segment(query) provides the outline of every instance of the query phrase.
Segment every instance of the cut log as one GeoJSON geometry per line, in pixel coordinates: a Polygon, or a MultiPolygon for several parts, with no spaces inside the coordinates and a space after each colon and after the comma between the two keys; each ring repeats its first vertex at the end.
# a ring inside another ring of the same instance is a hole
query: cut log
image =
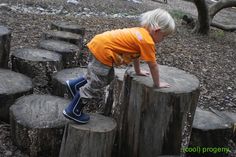
{"type": "Polygon", "coordinates": [[[111,157],[112,147],[114,142],[116,130],[116,122],[111,118],[107,117],[97,114],[90,114],[90,118],[91,118],[88,124],[82,125],[78,125],[74,123],[68,123],[64,132],[63,139],[60,152],[60,157],[111,157]]]}
{"type": "MultiPolygon", "coordinates": [[[[226,112],[214,110],[208,111],[197,108],[194,118],[193,126],[190,141],[189,147],[193,148],[194,147],[199,147],[202,156],[207,157],[227,157],[229,152],[228,142],[233,136],[233,125],[236,121],[236,118],[235,113],[226,112]],[[222,149],[220,150],[216,150],[216,147],[217,148],[222,149]],[[208,149],[210,148],[215,148],[215,149],[208,149]]],[[[199,152],[190,152],[186,153],[188,157],[195,157],[199,156],[199,152]]]]}
{"type": "Polygon", "coordinates": [[[42,40],[41,42],[40,40],[39,46],[40,48],[59,53],[62,57],[63,64],[64,68],[68,68],[77,67],[79,64],[80,66],[79,62],[81,57],[81,51],[79,47],[73,44],[67,42],[55,40],[42,40]]]}
{"type": "Polygon", "coordinates": [[[18,72],[22,73],[32,78],[36,86],[45,86],[49,84],[50,84],[51,79],[51,75],[55,72],[62,69],[63,65],[62,67],[61,55],[58,54],[54,52],[40,49],[33,49],[27,48],[29,49],[24,48],[26,49],[19,49],[13,52],[11,57],[12,63],[12,70],[18,72]]]}
{"type": "Polygon", "coordinates": [[[67,98],[71,97],[70,96],[69,92],[66,86],[66,81],[68,80],[75,79],[82,76],[85,76],[87,69],[85,68],[70,68],[68,69],[64,69],[58,72],[53,74],[52,79],[52,94],[55,95],[67,98]]]}
{"type": "MultiPolygon", "coordinates": [[[[199,95],[199,82],[196,77],[176,68],[164,66],[160,66],[160,80],[171,84],[171,88],[154,88],[152,78],[143,76],[136,76],[132,68],[129,69],[125,75],[124,81],[120,98],[121,111],[118,123],[119,128],[118,139],[119,148],[118,153],[119,157],[125,156],[130,157],[136,156],[143,157],[151,157],[161,155],[180,155],[181,149],[182,132],[184,125],[187,120],[187,113],[189,112],[194,115],[199,95]]],[[[191,126],[193,119],[188,119],[189,126],[191,126]]],[[[149,69],[147,65],[143,65],[142,68],[147,70],[149,69]]]]}
{"type": "Polygon", "coordinates": [[[42,38],[42,39],[49,40],[47,39],[59,40],[68,42],[76,45],[81,48],[83,47],[83,39],[81,35],[69,32],[64,31],[50,30],[48,31],[43,33],[42,38]]]}
{"type": "Polygon", "coordinates": [[[8,64],[10,51],[11,33],[11,31],[7,28],[3,26],[0,26],[0,68],[8,68],[8,64]]]}
{"type": "Polygon", "coordinates": [[[32,157],[58,157],[64,129],[65,125],[68,121],[64,117],[62,113],[63,109],[66,107],[69,102],[70,101],[59,97],[47,95],[31,95],[19,98],[10,108],[10,113],[11,133],[13,142],[18,148],[27,153],[32,157]]]}
{"type": "Polygon", "coordinates": [[[18,73],[8,70],[4,69],[0,69],[0,113],[0,120],[7,122],[9,122],[9,107],[14,103],[16,99],[24,95],[31,94],[33,91],[33,85],[31,79],[26,76],[22,74],[18,73]]]}
{"type": "Polygon", "coordinates": [[[73,33],[75,33],[79,34],[83,36],[85,35],[85,28],[81,27],[80,25],[66,22],[53,22],[51,25],[51,29],[54,30],[65,31],[73,33]]]}

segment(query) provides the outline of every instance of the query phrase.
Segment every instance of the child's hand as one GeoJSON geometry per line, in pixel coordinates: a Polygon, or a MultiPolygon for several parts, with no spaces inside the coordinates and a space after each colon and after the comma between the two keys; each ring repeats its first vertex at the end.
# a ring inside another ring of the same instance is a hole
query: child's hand
{"type": "Polygon", "coordinates": [[[165,82],[160,82],[159,87],[160,88],[167,88],[171,87],[171,85],[165,82]]]}
{"type": "Polygon", "coordinates": [[[143,76],[149,76],[150,74],[150,72],[149,71],[141,70],[140,72],[136,73],[136,75],[143,76]]]}

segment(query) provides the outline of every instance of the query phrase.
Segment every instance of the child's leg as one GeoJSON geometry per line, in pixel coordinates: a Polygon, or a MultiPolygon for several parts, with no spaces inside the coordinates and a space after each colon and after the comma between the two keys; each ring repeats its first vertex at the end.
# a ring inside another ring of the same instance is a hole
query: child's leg
{"type": "Polygon", "coordinates": [[[103,64],[100,62],[94,57],[92,57],[92,59],[88,66],[86,77],[88,83],[84,86],[80,88],[80,92],[82,100],[83,99],[101,99],[104,91],[104,87],[111,83],[111,82],[114,78],[114,68],[103,64]]]}

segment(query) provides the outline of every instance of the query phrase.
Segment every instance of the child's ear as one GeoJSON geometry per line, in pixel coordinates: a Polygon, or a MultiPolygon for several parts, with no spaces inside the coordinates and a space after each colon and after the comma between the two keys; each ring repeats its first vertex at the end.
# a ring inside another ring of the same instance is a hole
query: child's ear
{"type": "Polygon", "coordinates": [[[156,33],[160,31],[161,30],[160,27],[156,28],[155,31],[156,33]]]}

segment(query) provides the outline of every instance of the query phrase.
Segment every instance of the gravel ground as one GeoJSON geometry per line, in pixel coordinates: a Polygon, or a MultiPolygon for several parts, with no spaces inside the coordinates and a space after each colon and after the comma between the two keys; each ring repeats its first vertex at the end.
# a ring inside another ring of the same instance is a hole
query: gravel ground
{"type": "MultiPolygon", "coordinates": [[[[0,0],[0,24],[9,27],[12,31],[12,37],[11,50],[13,51],[18,48],[25,47],[36,47],[43,32],[50,29],[50,23],[56,21],[66,21],[80,24],[86,28],[85,43],[91,39],[96,34],[108,30],[119,28],[138,26],[137,16],[142,12],[159,7],[168,10],[175,17],[177,25],[177,30],[175,34],[164,41],[158,48],[157,56],[160,64],[177,67],[197,76],[200,81],[201,93],[198,104],[199,107],[207,109],[211,108],[220,110],[224,110],[232,112],[236,112],[236,61],[236,32],[225,32],[218,29],[212,28],[210,32],[209,36],[204,36],[192,34],[190,26],[182,25],[180,17],[186,14],[196,17],[197,14],[195,6],[191,3],[179,0],[168,0],[168,4],[162,3],[162,0],[155,2],[149,0],[145,0],[141,3],[135,3],[131,1],[117,0],[88,0],[84,1],[80,0],[78,5],[69,3],[65,0],[0,0]]],[[[20,152],[17,148],[13,146],[10,140],[9,125],[2,122],[0,124],[0,157],[4,156],[22,157],[27,156],[20,152]]],[[[236,10],[231,8],[222,11],[217,15],[215,20],[227,23],[236,24],[235,16],[236,10]]]]}

